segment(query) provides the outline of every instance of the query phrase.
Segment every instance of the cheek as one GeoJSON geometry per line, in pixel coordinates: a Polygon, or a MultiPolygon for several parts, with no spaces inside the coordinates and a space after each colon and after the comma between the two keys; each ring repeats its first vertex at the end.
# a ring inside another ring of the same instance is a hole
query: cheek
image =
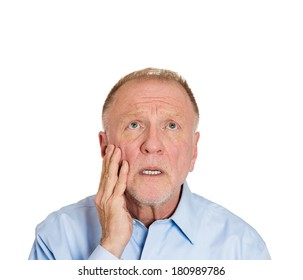
{"type": "Polygon", "coordinates": [[[129,143],[123,142],[122,144],[121,142],[119,146],[122,152],[122,155],[121,160],[125,160],[128,161],[129,164],[132,164],[134,162],[138,152],[138,148],[133,143],[129,143]]]}
{"type": "Polygon", "coordinates": [[[192,145],[184,141],[181,145],[176,146],[171,152],[173,155],[171,162],[176,166],[177,172],[189,172],[191,168],[191,164],[193,155],[193,150],[192,145]]]}

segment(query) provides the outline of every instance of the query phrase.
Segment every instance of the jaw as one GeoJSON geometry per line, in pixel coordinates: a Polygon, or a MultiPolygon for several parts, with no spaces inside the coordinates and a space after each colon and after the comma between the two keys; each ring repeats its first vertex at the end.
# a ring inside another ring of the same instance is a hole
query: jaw
{"type": "Polygon", "coordinates": [[[128,180],[126,192],[128,197],[134,202],[139,205],[154,206],[161,206],[167,202],[180,191],[181,185],[176,187],[172,181],[171,181],[169,176],[165,173],[158,174],[148,175],[139,174],[128,180]]]}

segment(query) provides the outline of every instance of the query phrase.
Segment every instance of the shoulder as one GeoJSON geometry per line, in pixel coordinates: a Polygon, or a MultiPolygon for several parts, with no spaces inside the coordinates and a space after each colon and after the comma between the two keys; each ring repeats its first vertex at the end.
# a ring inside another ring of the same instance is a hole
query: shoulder
{"type": "Polygon", "coordinates": [[[98,218],[96,209],[94,205],[94,196],[90,196],[75,203],[64,207],[48,215],[45,220],[36,227],[35,250],[43,255],[47,254],[53,259],[86,259],[97,245],[100,238],[100,226],[98,222],[98,218]]]}
{"type": "Polygon", "coordinates": [[[230,220],[235,221],[235,220],[241,223],[244,222],[241,218],[233,213],[223,206],[205,198],[197,194],[193,193],[193,200],[196,205],[196,206],[200,205],[199,209],[201,209],[200,214],[207,217],[211,218],[214,222],[218,222],[219,223],[223,221],[230,220]]]}
{"type": "Polygon", "coordinates": [[[83,222],[84,220],[89,219],[92,215],[96,215],[95,211],[96,212],[94,204],[94,196],[89,196],[77,202],[63,207],[58,210],[53,212],[48,215],[44,221],[37,225],[36,231],[40,232],[46,230],[51,227],[55,226],[60,228],[66,224],[74,224],[79,222],[79,221],[83,222]]]}
{"type": "Polygon", "coordinates": [[[211,244],[220,245],[212,247],[213,251],[220,250],[220,255],[223,251],[226,258],[231,258],[252,259],[256,258],[267,248],[265,243],[257,231],[249,224],[241,218],[224,207],[218,204],[204,198],[196,194],[193,194],[193,200],[198,210],[196,217],[199,227],[199,238],[206,240],[211,244]]]}
{"type": "Polygon", "coordinates": [[[237,215],[230,211],[226,208],[199,195],[193,193],[193,199],[198,211],[197,219],[205,220],[203,221],[212,228],[223,229],[226,231],[232,232],[247,231],[251,231],[253,234],[256,233],[255,229],[251,226],[245,221],[237,215]]]}

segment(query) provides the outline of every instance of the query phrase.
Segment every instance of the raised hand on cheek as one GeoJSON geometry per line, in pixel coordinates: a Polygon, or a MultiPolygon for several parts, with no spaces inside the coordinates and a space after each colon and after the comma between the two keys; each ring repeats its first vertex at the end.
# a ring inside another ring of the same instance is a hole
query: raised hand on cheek
{"type": "Polygon", "coordinates": [[[100,245],[117,257],[120,258],[131,236],[133,224],[131,216],[127,210],[124,192],[125,192],[129,166],[127,161],[123,160],[120,169],[121,154],[121,150],[113,145],[109,145],[106,150],[106,153],[103,160],[102,171],[99,188],[94,201],[97,209],[102,230],[102,236],[100,245]]]}

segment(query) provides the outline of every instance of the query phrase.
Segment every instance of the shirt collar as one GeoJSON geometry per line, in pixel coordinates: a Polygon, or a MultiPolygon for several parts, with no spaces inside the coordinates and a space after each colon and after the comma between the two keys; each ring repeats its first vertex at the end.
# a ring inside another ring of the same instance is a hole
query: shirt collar
{"type": "Polygon", "coordinates": [[[192,192],[190,190],[188,186],[187,181],[183,184],[181,197],[178,205],[177,208],[171,218],[174,222],[180,229],[183,233],[189,240],[192,244],[194,244],[195,238],[195,229],[196,223],[195,218],[196,208],[195,210],[194,196],[192,192]]]}

